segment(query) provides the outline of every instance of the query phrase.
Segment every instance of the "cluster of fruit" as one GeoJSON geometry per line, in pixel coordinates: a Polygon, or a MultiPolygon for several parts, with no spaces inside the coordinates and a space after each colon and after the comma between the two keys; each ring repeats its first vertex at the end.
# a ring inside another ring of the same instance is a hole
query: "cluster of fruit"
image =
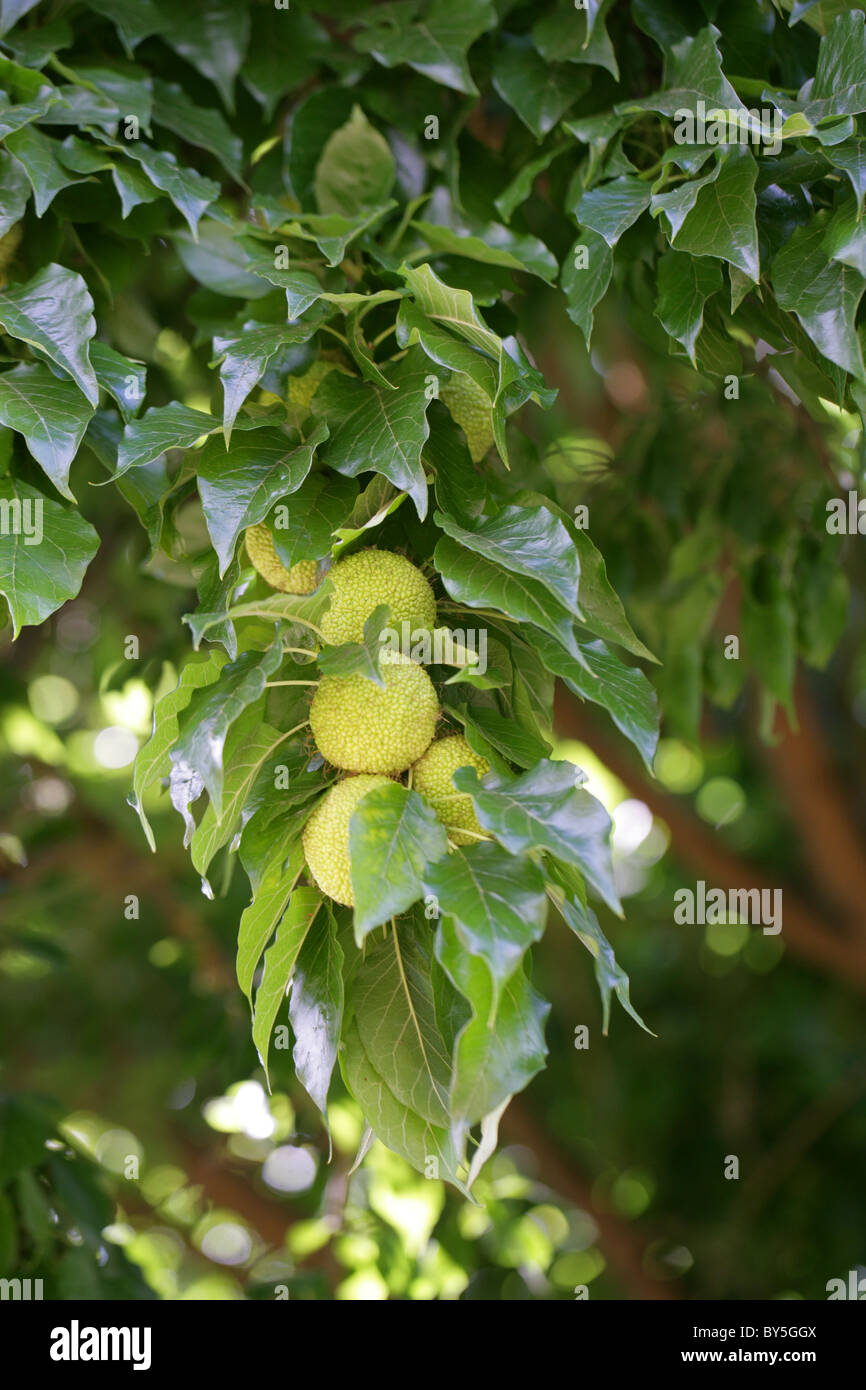
{"type": "MultiPolygon", "coordinates": [[[[381,686],[361,675],[321,675],[310,707],[310,725],[317,748],[326,762],[347,775],[328,790],[306,824],[303,840],[308,869],[321,890],[339,903],[353,907],[348,828],[354,811],[365,794],[408,773],[411,787],[427,799],[446,828],[453,846],[485,838],[469,796],[456,792],[452,779],[457,767],[472,766],[483,776],[490,764],[472,750],[462,734],[450,733],[433,742],[440,711],[436,690],[425,668],[406,655],[396,654],[381,662],[381,686]]],[[[364,623],[379,605],[389,606],[391,625],[400,632],[405,622],[413,634],[435,628],[437,603],[430,585],[420,570],[401,554],[369,548],[346,557],[329,570],[333,597],[320,625],[324,639],[332,645],[364,641],[364,623]]],[[[265,525],[248,529],[245,542],[251,562],[270,585],[284,592],[309,593],[322,581],[315,565],[299,564],[288,570],[275,554],[272,535],[265,525]]]]}

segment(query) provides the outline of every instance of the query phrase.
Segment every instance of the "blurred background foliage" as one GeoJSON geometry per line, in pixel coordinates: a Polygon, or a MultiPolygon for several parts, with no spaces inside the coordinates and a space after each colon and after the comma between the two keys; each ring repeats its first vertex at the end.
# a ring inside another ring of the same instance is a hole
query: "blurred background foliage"
{"type": "MultiPolygon", "coordinates": [[[[773,376],[743,378],[739,400],[659,350],[635,323],[634,285],[607,296],[590,359],[553,295],[537,298],[539,365],[561,393],[548,417],[535,411],[515,470],[519,482],[588,508],[594,539],[640,636],[662,656],[666,717],[655,782],[588,712],[567,696],[559,703],[556,756],[573,759],[612,814],[624,923],[601,914],[650,1038],[618,1010],[606,1038],[590,960],[560,922],[534,952],[538,988],[551,1000],[548,1068],[505,1114],[501,1148],[475,1186],[476,1205],[377,1146],[351,1173],[361,1116],[337,1086],[331,1117],[333,1152],[310,1101],[293,1079],[289,1050],[273,1052],[273,1094],[267,1095],[232,974],[236,923],[247,898],[229,855],[214,901],[204,901],[164,794],[150,805],[159,858],[149,854],[127,800],[132,762],[149,729],[154,696],[171,687],[189,649],[181,618],[193,606],[197,563],[208,547],[195,501],[182,501],[166,518],[173,557],[146,565],[147,542],[136,517],[112,489],[78,485],[85,513],[104,537],[80,597],[14,645],[0,633],[0,1265],[46,1281],[46,1297],[351,1299],[824,1298],[827,1280],[865,1264],[862,1156],[866,1141],[866,859],[863,852],[866,705],[861,539],[824,544],[825,500],[857,479],[858,423],[829,406],[817,425],[773,376]],[[678,927],[673,893],[702,879],[712,886],[784,888],[784,926],[780,937],[739,925],[678,927]],[[720,656],[726,633],[751,633],[743,661],[720,656]],[[788,597],[780,638],[773,554],[788,597]],[[799,733],[767,705],[774,684],[799,733]],[[813,661],[794,679],[795,647],[813,661]],[[739,1179],[725,1178],[726,1160],[739,1158],[739,1179]]],[[[123,349],[147,362],[154,396],[208,407],[206,359],[183,298],[155,252],[123,349]]],[[[105,476],[89,455],[87,482],[105,476]]]]}

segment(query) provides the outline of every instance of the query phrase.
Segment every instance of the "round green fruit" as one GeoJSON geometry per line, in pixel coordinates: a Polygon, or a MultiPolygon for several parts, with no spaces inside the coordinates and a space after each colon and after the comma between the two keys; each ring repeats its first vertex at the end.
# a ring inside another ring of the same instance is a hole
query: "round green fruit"
{"type": "Polygon", "coordinates": [[[347,907],[355,906],[351,881],[349,847],[349,826],[352,815],[363,797],[375,788],[392,784],[386,776],[361,775],[347,778],[333,786],[319,803],[305,826],[302,838],[308,869],[319,888],[328,896],[347,907]]]}
{"type": "Polygon", "coordinates": [[[23,224],[19,222],[13,225],[0,239],[0,287],[4,286],[6,282],[5,271],[15,257],[23,235],[23,224]]]}
{"type": "Polygon", "coordinates": [[[403,623],[408,622],[412,631],[433,629],[436,621],[436,604],[432,589],[421,571],[402,555],[370,548],[353,554],[338,562],[328,574],[334,586],[331,604],[321,621],[321,630],[326,640],[333,644],[363,641],[364,623],[379,605],[388,604],[391,612],[390,625],[399,632],[403,623]]]}
{"type": "Polygon", "coordinates": [[[398,656],[381,666],[384,688],[358,674],[346,677],[326,675],[321,678],[310,708],[310,723],[317,748],[327,762],[345,771],[361,773],[399,774],[422,756],[432,740],[439,711],[436,691],[425,670],[407,658],[398,656]]]}
{"type": "Polygon", "coordinates": [[[473,462],[479,462],[488,452],[494,441],[491,403],[483,389],[468,375],[455,373],[451,380],[440,389],[440,398],[447,407],[454,421],[464,432],[473,462]]]}
{"type": "Polygon", "coordinates": [[[245,536],[246,549],[251,562],[257,571],[271,587],[282,592],[300,595],[312,593],[318,586],[318,564],[314,561],[303,561],[289,568],[283,565],[275,551],[272,534],[263,522],[247,529],[245,536]]]}
{"type": "Polygon", "coordinates": [[[478,836],[485,834],[476,816],[471,796],[456,792],[452,779],[456,769],[466,766],[475,767],[479,777],[490,771],[490,763],[473,751],[463,735],[446,736],[433,743],[412,769],[412,787],[431,802],[438,817],[448,829],[449,838],[457,845],[476,843],[478,836]]]}
{"type": "Polygon", "coordinates": [[[310,409],[313,398],[320,384],[329,373],[336,369],[335,363],[325,359],[319,358],[301,376],[289,376],[287,390],[288,400],[291,405],[301,407],[306,411],[310,409]]]}

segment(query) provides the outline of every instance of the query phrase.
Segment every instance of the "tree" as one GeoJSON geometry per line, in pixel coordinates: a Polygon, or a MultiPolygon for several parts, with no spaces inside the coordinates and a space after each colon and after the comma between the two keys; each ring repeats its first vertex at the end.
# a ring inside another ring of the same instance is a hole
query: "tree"
{"type": "Polygon", "coordinates": [[[4,22],[4,244],[0,582],[15,639],[79,592],[116,491],[141,522],[143,571],[183,595],[163,633],[124,632],[112,659],[127,676],[169,659],[182,669],[156,702],[152,737],[137,759],[132,797],[152,849],[154,809],[170,798],[209,896],[241,865],[252,892],[239,920],[237,971],[262,1065],[291,1041],[298,1076],[323,1115],[336,1062],[372,1133],[424,1174],[465,1187],[494,1147],[502,1109],[544,1066],[546,1005],[531,976],[530,957],[549,920],[563,921],[593,957],[607,1023],[613,996],[641,1024],[596,908],[620,911],[605,809],[553,750],[554,685],[606,713],[622,758],[630,744],[652,769],[661,701],[669,732],[696,738],[705,699],[731,710],[751,672],[761,688],[764,735],[772,737],[777,704],[793,719],[796,660],[825,667],[846,630],[859,508],[844,479],[862,450],[863,157],[857,119],[866,107],[865,16],[847,6],[598,5],[533,7],[474,0],[398,6],[223,4],[126,6],[103,0],[55,16],[18,4],[4,22]],[[323,637],[342,561],[370,547],[406,556],[431,584],[438,608],[421,656],[442,713],[436,736],[462,734],[477,764],[449,783],[478,828],[449,836],[431,801],[402,775],[362,797],[348,827],[353,907],[322,894],[306,864],[305,827],[343,774],[381,770],[322,761],[309,734],[309,686],[325,679],[367,705],[388,678],[380,640],[399,615],[375,603],[350,641],[323,637]],[[603,431],[550,426],[564,344],[583,342],[623,420],[614,469],[603,431]],[[252,527],[283,567],[318,566],[311,594],[275,591],[249,562],[252,527]],[[616,359],[616,319],[641,341],[646,369],[616,359]]]}

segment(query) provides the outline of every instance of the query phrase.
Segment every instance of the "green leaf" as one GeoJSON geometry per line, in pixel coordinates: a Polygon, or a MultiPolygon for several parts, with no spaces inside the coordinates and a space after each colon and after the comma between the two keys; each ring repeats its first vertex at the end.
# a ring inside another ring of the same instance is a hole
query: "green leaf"
{"type": "Polygon", "coordinates": [[[543,1029],[550,1007],[532,988],[520,964],[505,983],[496,1005],[494,1025],[491,981],[480,959],[466,952],[455,923],[447,918],[441,922],[436,940],[437,959],[471,1006],[473,1017],[463,1026],[455,1042],[453,1075],[450,1104],[454,1125],[474,1124],[501,1107],[542,1069],[547,1052],[543,1029]]]}
{"type": "Polygon", "coordinates": [[[591,22],[589,9],[575,7],[551,14],[537,21],[532,30],[532,38],[540,54],[549,62],[569,62],[606,68],[616,81],[620,77],[616,57],[603,20],[610,9],[614,0],[605,0],[595,6],[595,16],[591,22]]]}
{"type": "Polygon", "coordinates": [[[793,720],[793,688],[796,669],[796,644],[797,614],[791,597],[787,590],[775,560],[765,556],[760,559],[754,567],[748,583],[744,587],[740,619],[744,647],[762,683],[773,697],[780,702],[793,720]]]}
{"type": "Polygon", "coordinates": [[[772,93],[773,99],[787,117],[792,112],[800,112],[813,127],[824,121],[845,115],[855,115],[866,110],[866,17],[861,9],[852,9],[838,17],[821,41],[814,76],[809,84],[807,98],[794,101],[772,93]]]}
{"type": "Polygon", "coordinates": [[[297,957],[289,1000],[289,1018],[295,1038],[293,1057],[296,1075],[327,1122],[327,1097],[339,1047],[344,1003],[343,965],[344,953],[339,943],[336,922],[329,905],[325,904],[314,931],[308,934],[297,957]]]}
{"type": "Polygon", "coordinates": [[[602,1000],[603,1014],[603,1034],[607,1036],[610,1018],[611,996],[615,994],[623,1009],[647,1032],[654,1036],[630,1002],[630,987],[628,977],[616,961],[612,947],[602,932],[595,914],[590,907],[567,898],[557,904],[566,922],[594,958],[596,976],[602,1000]]]}
{"type": "Polygon", "coordinates": [[[824,245],[832,259],[857,271],[861,276],[866,277],[866,224],[858,218],[853,208],[849,204],[837,212],[828,225],[824,241],[824,245]]]}
{"type": "MultiPolygon", "coordinates": [[[[413,220],[412,225],[422,236],[432,250],[440,254],[461,256],[483,264],[499,266],[536,275],[550,284],[554,282],[558,268],[554,256],[539,239],[531,235],[515,233],[508,228],[492,222],[485,225],[474,235],[464,228],[456,229],[422,220],[413,220]]],[[[416,278],[430,268],[422,264],[414,273],[416,278]]]]}
{"type": "Polygon", "coordinates": [[[324,674],[344,677],[359,674],[382,688],[385,684],[380,668],[382,650],[381,633],[390,623],[391,612],[389,604],[379,604],[364,622],[364,642],[348,642],[333,646],[326,645],[317,652],[317,660],[320,671],[324,674]]]}
{"type": "Polygon", "coordinates": [[[26,14],[33,9],[38,0],[3,0],[0,4],[0,35],[4,35],[26,14]]]}
{"type": "Polygon", "coordinates": [[[246,54],[250,30],[250,14],[247,7],[228,0],[185,0],[183,7],[179,7],[170,0],[157,0],[160,36],[179,54],[215,85],[225,105],[230,111],[234,111],[234,84],[246,54]]]}
{"type": "MultiPolygon", "coordinates": [[[[498,389],[499,374],[493,362],[439,323],[431,320],[417,304],[405,299],[400,305],[396,326],[396,339],[401,348],[417,343],[433,363],[447,368],[449,372],[461,372],[472,379],[490,399],[494,421],[498,420],[501,428],[505,417],[504,403],[493,405],[498,389]]],[[[436,469],[435,456],[442,447],[446,449],[454,472],[459,474],[465,486],[467,469],[471,473],[472,464],[463,436],[449,414],[442,410],[447,438],[444,442],[442,425],[430,435],[425,446],[424,459],[436,469]]]]}
{"type": "Polygon", "coordinates": [[[13,637],[17,637],[22,626],[39,624],[79,592],[85,572],[99,545],[98,533],[77,513],[44,496],[28,485],[8,475],[0,479],[0,590],[5,597],[12,621],[13,637]]]}
{"type": "Polygon", "coordinates": [[[478,819],[512,854],[525,854],[539,849],[547,851],[579,868],[599,896],[619,915],[621,910],[613,878],[609,840],[611,821],[602,804],[575,783],[575,768],[569,763],[542,760],[534,768],[517,778],[504,777],[495,772],[488,773],[481,785],[474,768],[461,768],[455,773],[454,782],[458,789],[472,797],[478,819]]]}
{"type": "Polygon", "coordinates": [[[214,612],[198,612],[184,615],[184,621],[188,622],[193,634],[196,649],[203,637],[212,627],[224,625],[227,617],[232,620],[248,617],[259,617],[274,622],[285,621],[309,626],[316,623],[330,602],[330,586],[328,582],[321,584],[314,594],[300,596],[279,592],[265,598],[233,603],[227,610],[223,608],[214,612]]]}
{"type": "Polygon", "coordinates": [[[350,1018],[344,1027],[340,1058],[342,1071],[347,1088],[358,1104],[375,1137],[422,1174],[445,1179],[464,1191],[462,1149],[446,1126],[432,1124],[395,1096],[366,1052],[355,1020],[350,1018]]]}
{"type": "MultiPolygon", "coordinates": [[[[382,290],[372,294],[327,291],[313,274],[303,270],[284,269],[276,265],[274,251],[267,251],[247,237],[240,241],[249,256],[247,264],[251,272],[286,291],[289,320],[295,321],[305,314],[309,308],[320,300],[333,305],[346,314],[357,308],[367,308],[402,297],[400,291],[382,290]]],[[[317,226],[349,227],[355,235],[361,229],[365,219],[350,222],[344,218],[333,216],[318,218],[317,226]]],[[[341,260],[345,243],[339,236],[334,242],[341,260]]]]}
{"type": "Polygon", "coordinates": [[[253,814],[259,803],[259,793],[263,785],[269,790],[273,787],[277,770],[288,755],[278,751],[294,729],[282,732],[263,722],[264,701],[255,701],[241,712],[228,731],[223,756],[223,785],[221,802],[218,809],[212,801],[208,804],[198,826],[192,830],[188,807],[201,793],[203,780],[197,770],[174,763],[171,774],[172,803],[185,820],[191,860],[198,871],[204,874],[217,851],[230,842],[247,817],[253,814]]]}
{"type": "Polygon", "coordinates": [[[666,65],[664,89],[643,97],[628,100],[619,104],[614,110],[625,115],[652,111],[676,118],[684,111],[698,112],[698,102],[703,102],[705,109],[739,110],[742,104],[735,89],[723,74],[717,42],[719,31],[709,24],[693,37],[685,37],[671,48],[666,65]]]}
{"type": "Polygon", "coordinates": [[[825,149],[826,157],[835,166],[843,170],[849,179],[858,202],[861,206],[866,195],[866,137],[854,137],[825,149]]]}
{"type": "MultiPolygon", "coordinates": [[[[43,118],[57,98],[53,89],[46,87],[29,101],[8,103],[0,99],[0,139],[4,140],[32,122],[43,118]]],[[[2,81],[2,70],[0,70],[0,81],[2,81]]]]}
{"type": "Polygon", "coordinates": [[[320,473],[308,474],[300,487],[282,501],[273,526],[275,551],[287,569],[304,560],[320,560],[331,552],[339,528],[350,519],[358,494],[358,485],[354,479],[320,473]]]}
{"type": "Polygon", "coordinates": [[[71,500],[75,500],[69,486],[69,471],[94,411],[77,388],[69,379],[59,379],[44,365],[22,363],[11,371],[0,374],[0,423],[24,435],[29,451],[61,494],[71,500]]]}
{"type": "Polygon", "coordinates": [[[488,0],[433,0],[423,17],[408,13],[405,6],[384,6],[380,16],[373,10],[370,17],[364,16],[365,31],[355,37],[354,45],[360,52],[369,52],[381,65],[390,68],[404,62],[432,81],[466,94],[475,95],[478,90],[472,78],[467,61],[467,51],[481,34],[496,26],[497,20],[495,8],[488,0]]]}
{"type": "Polygon", "coordinates": [[[613,255],[605,239],[591,230],[582,234],[571,248],[563,263],[561,277],[561,285],[566,296],[568,317],[580,328],[589,348],[593,332],[595,308],[607,292],[613,274],[613,255]]]}
{"type": "Polygon", "coordinates": [[[22,166],[7,151],[0,151],[0,236],[4,236],[23,217],[30,195],[31,185],[22,166]]]}
{"type": "Polygon", "coordinates": [[[534,159],[523,163],[503,191],[495,200],[496,209],[505,222],[509,222],[515,210],[530,197],[537,177],[544,172],[556,158],[568,149],[568,144],[551,145],[534,159]]]}
{"type": "MultiPolygon", "coordinates": [[[[487,745],[491,745],[509,762],[527,770],[550,753],[550,745],[533,731],[516,723],[513,716],[503,716],[483,706],[474,707],[470,710],[465,707],[451,706],[452,712],[464,723],[467,733],[474,729],[482,735],[487,745]]],[[[486,754],[489,758],[489,749],[486,754]]]]}
{"type": "Polygon", "coordinates": [[[262,429],[241,437],[227,450],[224,440],[216,435],[209,439],[196,456],[199,493],[209,533],[219,560],[219,574],[224,574],[233,556],[240,532],[265,518],[279,499],[295,491],[308,475],[316,449],[326,434],[326,429],[322,425],[299,445],[276,429],[262,429]]]}
{"type": "Polygon", "coordinates": [[[278,925],[274,941],[265,954],[262,979],[255,996],[252,1036],[266,1077],[269,1082],[268,1061],[271,1032],[281,1004],[284,1000],[299,952],[323,904],[323,898],[316,888],[298,887],[291,894],[284,914],[278,925]]]}
{"type": "Polygon", "coordinates": [[[425,892],[436,896],[439,913],[452,920],[460,951],[483,961],[489,974],[491,1003],[482,1022],[492,1028],[505,985],[519,967],[528,948],[541,939],[545,929],[547,907],[543,875],[533,860],[516,858],[493,843],[479,843],[450,853],[428,867],[425,877],[425,892]]]}
{"type": "Polygon", "coordinates": [[[283,230],[287,236],[296,237],[315,243],[326,258],[329,267],[339,266],[345,256],[348,246],[365,232],[371,230],[395,205],[392,200],[375,209],[349,217],[340,214],[300,213],[294,215],[294,220],[285,224],[283,230]]]}
{"type": "Polygon", "coordinates": [[[112,168],[112,178],[121,202],[122,215],[125,220],[136,206],[156,201],[160,198],[161,192],[141,169],[133,165],[125,165],[116,161],[112,168]]]}
{"type": "Polygon", "coordinates": [[[80,181],[76,173],[71,173],[61,160],[59,143],[28,124],[24,124],[21,117],[21,108],[17,108],[17,116],[20,127],[5,137],[6,149],[14,156],[23,170],[33,190],[36,213],[41,219],[60,190],[80,181]]]}
{"type": "Polygon", "coordinates": [[[572,65],[563,65],[547,60],[538,53],[528,38],[516,39],[506,37],[504,44],[499,48],[493,63],[492,82],[497,92],[538,139],[549,133],[575,101],[587,91],[590,85],[589,75],[572,65]]]}
{"type": "Polygon", "coordinates": [[[722,168],[722,160],[717,158],[713,160],[708,171],[698,177],[681,182],[672,189],[654,195],[651,202],[651,213],[656,217],[663,213],[669,226],[669,238],[672,242],[676,237],[688,215],[694,208],[701,190],[717,180],[722,168]]]}
{"type": "Polygon", "coordinates": [[[431,961],[427,941],[411,922],[388,927],[384,940],[378,938],[369,943],[348,989],[348,1001],[366,1055],[390,1092],[402,1103],[431,1124],[445,1127],[449,1123],[448,1100],[451,1078],[450,1057],[437,1023],[430,974],[431,961]]]}
{"type": "Polygon", "coordinates": [[[190,659],[182,671],[177,686],[161,698],[155,705],[151,738],[139,751],[135,761],[133,777],[133,790],[128,803],[136,810],[149,845],[153,852],[156,848],[153,832],[144,808],[143,797],[145,790],[160,778],[167,778],[171,768],[170,750],[176,744],[179,732],[179,714],[187,708],[196,690],[215,683],[226,661],[225,653],[213,649],[204,660],[190,659]]]}
{"type": "Polygon", "coordinates": [[[729,261],[757,284],[760,274],[756,211],[755,182],[757,175],[757,162],[747,150],[723,156],[717,178],[699,189],[694,206],[684,219],[673,240],[674,248],[699,256],[713,256],[729,261]]]}
{"type": "Polygon", "coordinates": [[[240,137],[235,135],[219,110],[200,106],[193,102],[180,85],[164,82],[157,78],[153,84],[154,106],[154,119],[156,123],[170,130],[186,142],[206,150],[215,156],[230,175],[237,181],[242,182],[243,164],[243,147],[240,137]]]}
{"type": "Polygon", "coordinates": [[[541,507],[506,506],[493,515],[473,520],[470,526],[461,526],[454,518],[440,512],[435,513],[434,521],[451,537],[465,548],[517,575],[527,577],[545,587],[563,607],[579,618],[578,591],[580,576],[579,558],[568,531],[559,519],[541,507]]]}
{"type": "Polygon", "coordinates": [[[314,190],[319,211],[324,214],[335,213],[350,217],[380,206],[387,200],[395,181],[395,162],[387,141],[370,123],[361,107],[355,104],[348,122],[333,133],[325,146],[316,168],[314,190]]]}
{"type": "MultiPolygon", "coordinates": [[[[140,142],[127,142],[122,151],[130,158],[138,162],[153,185],[167,195],[184,217],[194,238],[197,233],[198,223],[204,212],[219,195],[220,189],[216,182],[201,175],[197,171],[179,165],[174,155],[169,152],[155,150],[140,142]]],[[[142,188],[139,181],[137,189],[142,188]]]]}
{"type": "Polygon", "coordinates": [[[178,232],[173,239],[181,261],[191,276],[201,284],[219,294],[245,299],[263,298],[269,291],[268,286],[249,267],[249,256],[241,240],[235,238],[231,228],[209,218],[198,230],[197,237],[185,232],[178,232]]]}
{"type": "Polygon", "coordinates": [[[327,421],[331,434],[320,454],[326,463],[344,475],[352,477],[372,469],[388,478],[395,486],[411,495],[419,516],[423,520],[427,510],[427,485],[421,460],[421,452],[429,431],[426,417],[428,372],[425,357],[418,349],[413,349],[384,374],[395,390],[389,390],[334,371],[323,380],[316,394],[316,412],[327,421]]]}
{"type": "Polygon", "coordinates": [[[260,324],[250,319],[244,324],[241,334],[236,337],[213,337],[214,356],[221,358],[220,373],[224,394],[223,429],[228,443],[239,410],[251,391],[260,381],[273,357],[288,345],[305,343],[318,331],[319,324],[314,320],[287,327],[278,325],[260,324]]]}
{"type": "Polygon", "coordinates": [[[446,854],[448,848],[446,831],[430,805],[415,792],[395,783],[367,792],[350,819],[349,842],[352,887],[355,902],[354,923],[355,936],[359,945],[371,930],[406,910],[423,895],[425,869],[446,854]]]}
{"type": "Polygon", "coordinates": [[[473,553],[447,536],[438,541],[434,554],[434,563],[449,595],[457,601],[474,608],[493,608],[518,621],[532,623],[550,633],[579,661],[581,654],[573,630],[574,617],[538,579],[508,572],[477,553],[473,553]]]}
{"type": "Polygon", "coordinates": [[[223,784],[223,753],[227,733],[231,725],[245,709],[263,694],[266,680],[276,672],[283,660],[282,643],[277,641],[264,652],[245,652],[221,670],[218,682],[212,689],[195,692],[181,722],[178,739],[171,752],[174,775],[184,778],[192,771],[200,778],[211,799],[217,818],[221,816],[223,784]]]}
{"type": "Polygon", "coordinates": [[[579,598],[584,623],[593,633],[607,641],[620,645],[638,657],[656,663],[657,659],[633,631],[618,596],[608,580],[604,558],[587,533],[571,523],[569,530],[579,555],[581,572],[579,598]]]}
{"type": "Polygon", "coordinates": [[[55,1123],[51,1107],[46,1103],[29,1095],[23,1094],[19,1096],[0,1096],[0,1185],[5,1186],[21,1172],[40,1166],[46,1157],[45,1142],[56,1137],[55,1123]]]}
{"type": "Polygon", "coordinates": [[[153,407],[145,412],[143,416],[128,423],[118,453],[117,468],[113,477],[118,478],[131,468],[140,467],[153,462],[170,448],[190,448],[198,439],[211,434],[221,425],[215,417],[175,402],[165,406],[153,407]]]}
{"type": "Polygon", "coordinates": [[[798,228],[778,254],[773,266],[772,280],[779,306],[795,314],[818,349],[832,362],[850,372],[860,381],[866,381],[862,351],[856,328],[857,312],[866,287],[866,280],[858,270],[830,258],[824,244],[827,222],[818,216],[806,227],[798,228]]]}
{"type": "MultiPolygon", "coordinates": [[[[223,622],[211,628],[209,640],[222,645],[231,660],[236,659],[238,652],[237,632],[234,624],[227,614],[240,578],[240,562],[237,557],[230,564],[224,576],[220,576],[217,557],[213,553],[206,560],[196,585],[201,612],[221,611],[225,616],[223,622]]],[[[134,486],[140,479],[146,479],[153,469],[165,468],[163,464],[153,464],[143,469],[127,474],[118,486],[121,491],[134,486]]]]}
{"type": "Polygon", "coordinates": [[[113,397],[119,408],[124,421],[128,422],[137,415],[146,394],[146,367],[142,362],[129,359],[105,343],[94,340],[90,347],[90,358],[99,386],[113,397]]]}
{"type": "Polygon", "coordinates": [[[666,331],[685,348],[693,365],[697,365],[695,349],[704,321],[704,309],[707,299],[722,289],[721,269],[713,260],[691,256],[670,250],[658,260],[656,313],[666,331]]]}
{"type": "Polygon", "coordinates": [[[574,210],[574,214],[579,223],[602,236],[608,245],[613,248],[624,232],[634,223],[650,205],[651,190],[647,182],[633,175],[624,175],[582,192],[574,210]]]}
{"type": "MultiPolygon", "coordinates": [[[[333,44],[326,30],[311,17],[296,10],[278,10],[274,8],[255,8],[252,13],[252,34],[248,52],[240,74],[243,82],[263,108],[266,120],[270,121],[278,104],[285,96],[314,74],[322,59],[326,59],[333,50],[333,44]]],[[[326,90],[318,94],[326,97],[332,94],[326,90]]]]}
{"type": "Polygon", "coordinates": [[[251,1005],[255,973],[262,955],[284,913],[304,864],[303,848],[298,842],[280,847],[280,851],[271,861],[254,889],[252,901],[242,915],[239,926],[236,971],[239,986],[251,1005]]]}
{"type": "Polygon", "coordinates": [[[639,668],[626,666],[600,641],[582,644],[582,653],[585,664],[577,662],[544,632],[525,634],[539,652],[549,670],[560,677],[574,693],[606,709],[616,725],[638,750],[651,773],[659,735],[658,701],[653,687],[639,668]]]}
{"type": "MultiPolygon", "coordinates": [[[[104,62],[97,66],[85,66],[76,68],[76,75],[81,85],[92,85],[108,101],[112,104],[119,118],[136,117],[144,130],[149,136],[154,93],[154,81],[132,65],[104,62]]],[[[52,111],[52,116],[60,117],[61,111],[52,111]]]]}
{"type": "Polygon", "coordinates": [[[117,28],[125,47],[129,53],[144,39],[160,30],[161,18],[156,0],[88,0],[89,7],[112,21],[117,28]]]}
{"type": "Polygon", "coordinates": [[[97,330],[93,314],[93,300],[81,275],[51,262],[25,283],[0,288],[0,320],[6,333],[45,354],[73,379],[94,408],[98,404],[99,392],[97,380],[89,356],[89,342],[97,330]]]}
{"type": "Polygon", "coordinates": [[[19,1173],[15,1182],[15,1193],[21,1225],[28,1237],[32,1252],[31,1258],[36,1261],[41,1260],[51,1244],[54,1232],[54,1222],[52,1218],[52,1210],[46,1195],[36,1176],[32,1170],[26,1169],[19,1173]]]}

